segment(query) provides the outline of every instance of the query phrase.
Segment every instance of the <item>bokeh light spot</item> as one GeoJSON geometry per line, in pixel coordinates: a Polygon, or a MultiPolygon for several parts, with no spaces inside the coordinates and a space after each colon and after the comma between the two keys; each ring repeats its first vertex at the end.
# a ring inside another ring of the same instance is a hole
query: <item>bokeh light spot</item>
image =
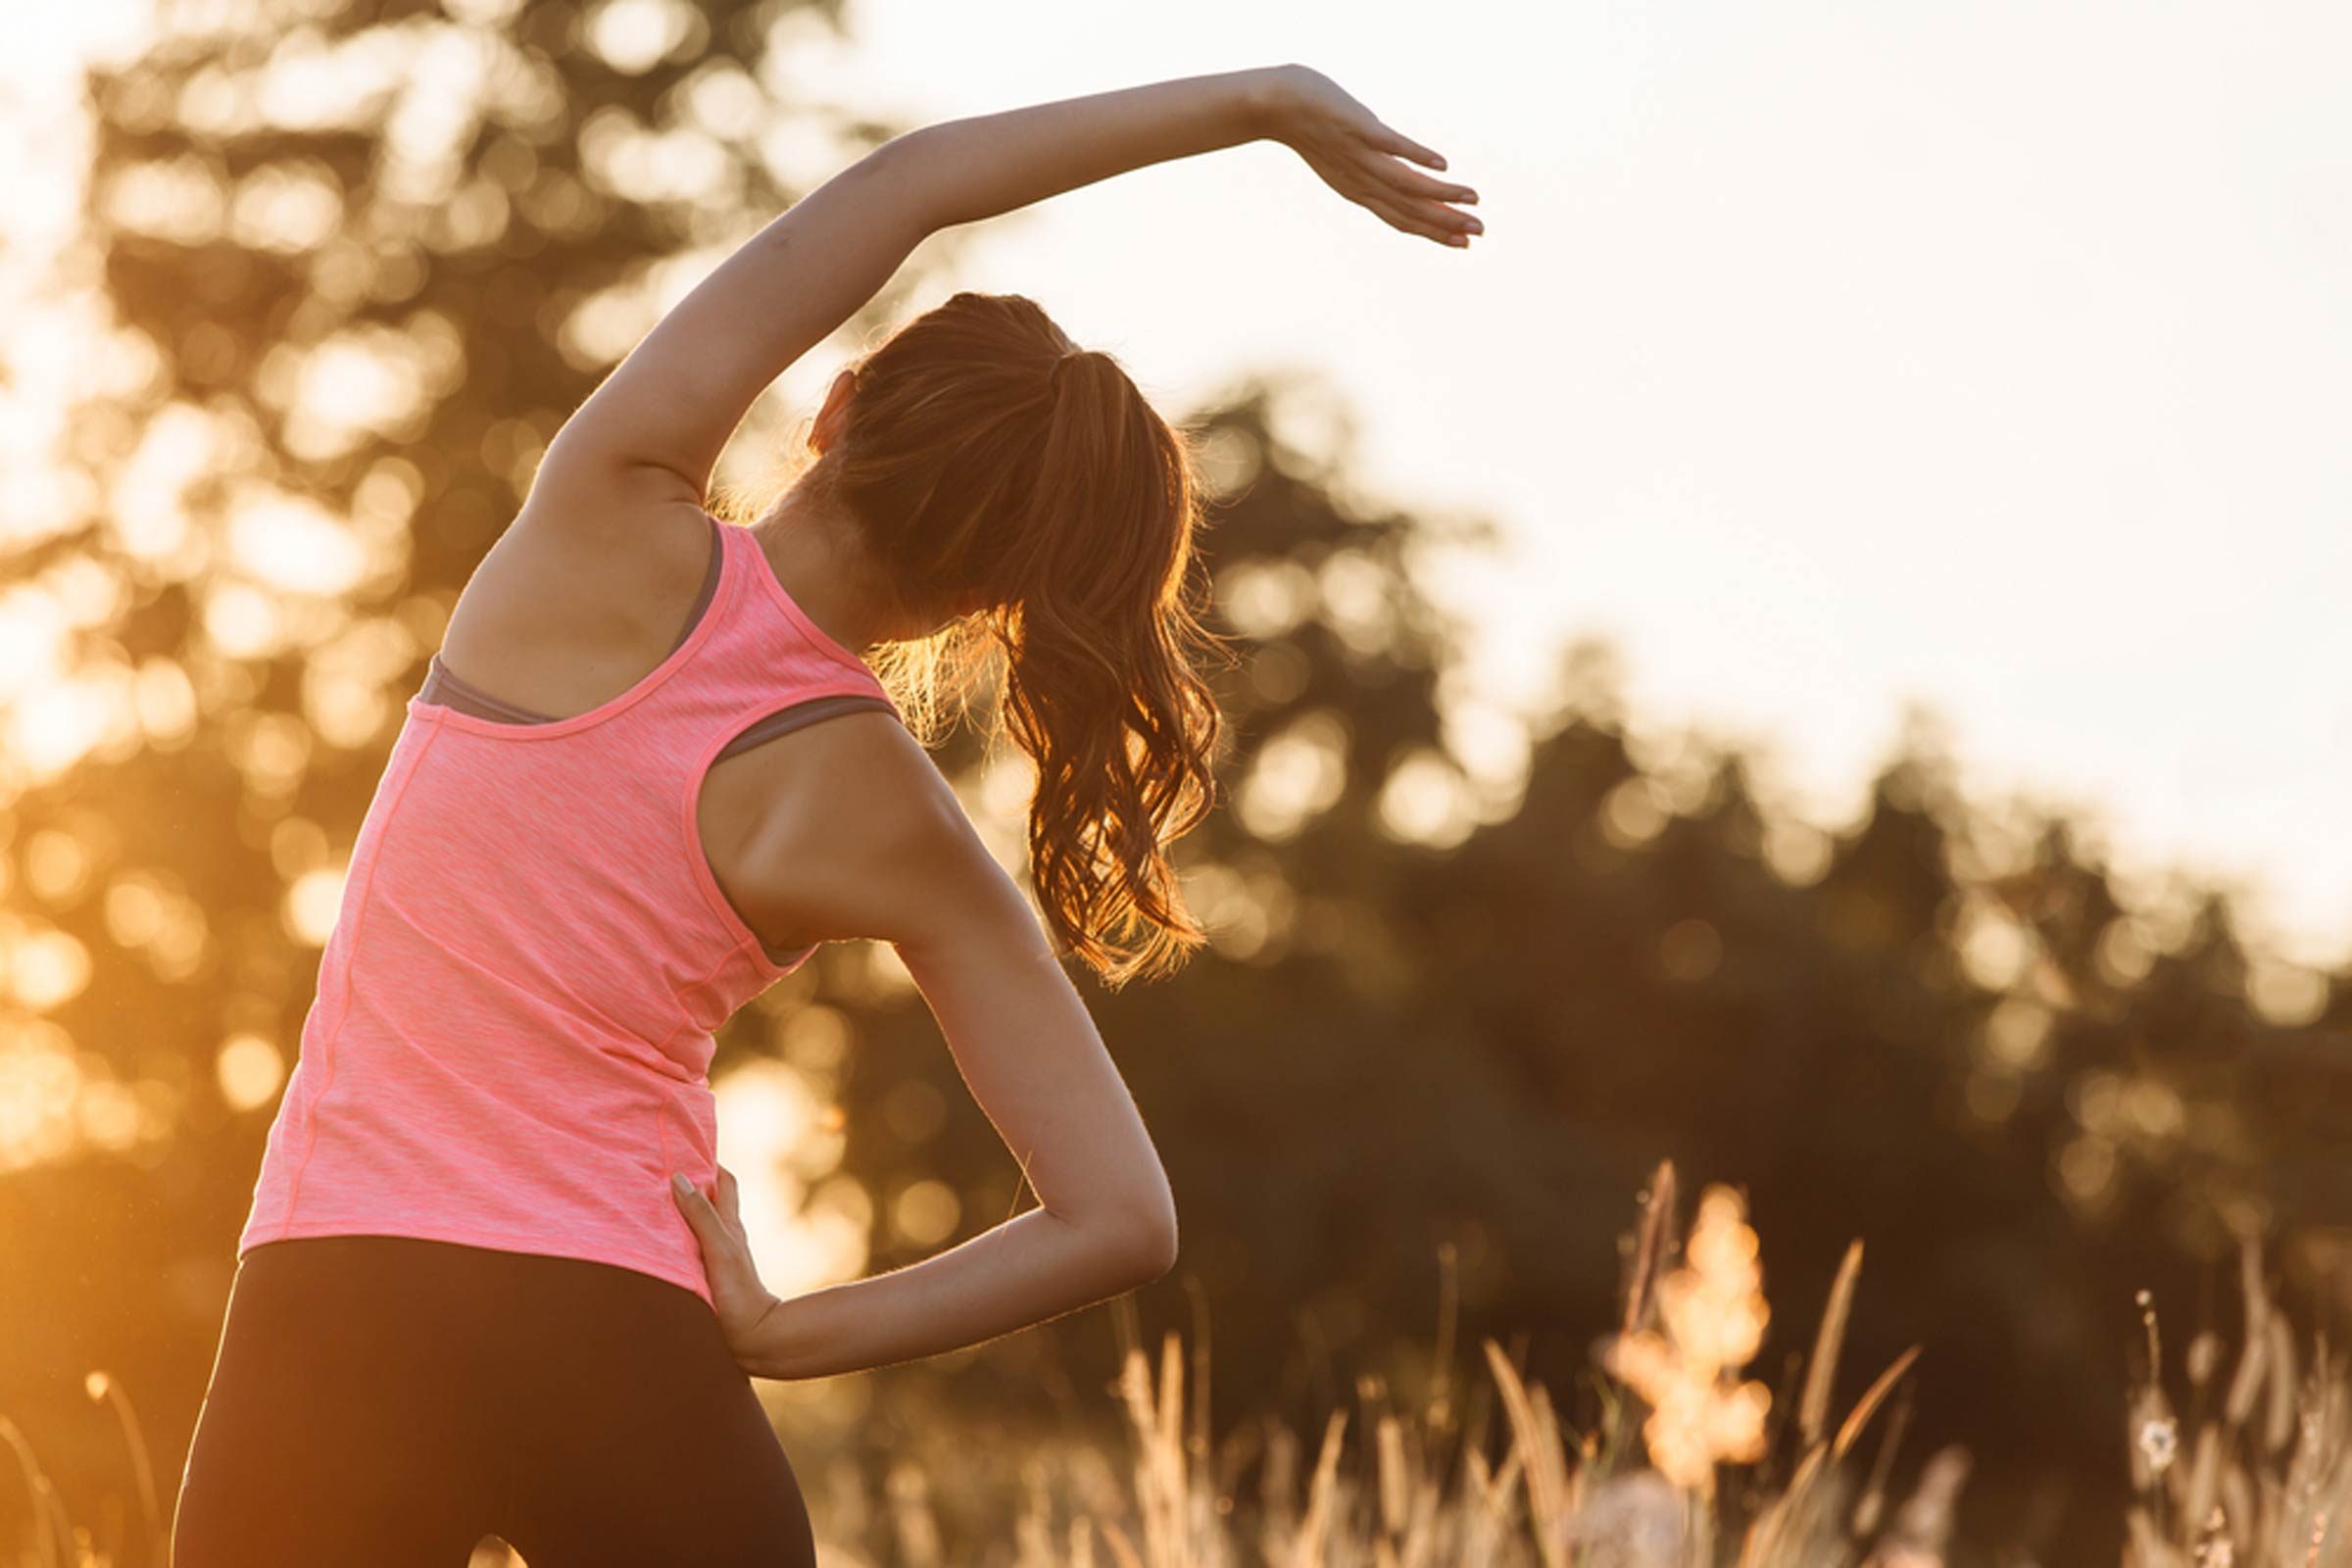
{"type": "Polygon", "coordinates": [[[270,1102],[284,1081],[284,1062],[275,1044],[257,1034],[245,1033],[232,1036],[223,1043],[215,1061],[216,1078],[223,1101],[239,1111],[258,1109],[270,1102]]]}

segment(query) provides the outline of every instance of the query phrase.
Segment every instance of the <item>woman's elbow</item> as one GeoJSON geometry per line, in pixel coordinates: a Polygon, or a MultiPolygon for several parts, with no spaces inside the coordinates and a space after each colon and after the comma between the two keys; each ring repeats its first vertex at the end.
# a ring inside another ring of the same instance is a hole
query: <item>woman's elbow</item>
{"type": "Polygon", "coordinates": [[[1168,1274],[1174,1267],[1179,1255],[1179,1233],[1175,1210],[1171,1202],[1153,1208],[1139,1226],[1138,1245],[1141,1264],[1145,1272],[1139,1284],[1148,1284],[1168,1274]]]}
{"type": "Polygon", "coordinates": [[[1178,1227],[1173,1202],[1163,1199],[1128,1204],[1103,1229],[1105,1250],[1122,1289],[1136,1289],[1162,1278],[1174,1267],[1178,1254],[1178,1227]]]}

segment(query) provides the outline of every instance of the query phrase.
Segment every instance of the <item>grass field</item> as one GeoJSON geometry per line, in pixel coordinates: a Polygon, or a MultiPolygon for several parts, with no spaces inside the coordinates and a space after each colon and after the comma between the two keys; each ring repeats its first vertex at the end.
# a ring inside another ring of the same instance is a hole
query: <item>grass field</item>
{"type": "MultiPolygon", "coordinates": [[[[1548,1390],[1527,1381],[1495,1341],[1456,1356],[1450,1298],[1441,1304],[1436,1365],[1475,1364],[1458,1388],[1443,1374],[1418,1408],[1398,1408],[1376,1384],[1310,1432],[1262,1421],[1212,1434],[1198,1397],[1205,1360],[1173,1334],[1154,1348],[1131,1343],[1117,1388],[1124,1450],[1038,1447],[994,1519],[942,1521],[922,1468],[900,1462],[881,1475],[836,1474],[810,1499],[826,1568],[933,1568],[966,1560],[1014,1568],[1914,1568],[1950,1563],[1953,1511],[1969,1471],[1965,1453],[1930,1446],[1901,1495],[1887,1488],[1909,1437],[1901,1390],[1916,1349],[1881,1370],[1850,1408],[1829,1399],[1862,1267],[1859,1243],[1846,1254],[1790,1408],[1743,1376],[1769,1324],[1755,1235],[1738,1193],[1717,1186],[1699,1195],[1689,1231],[1678,1228],[1675,1174],[1663,1166],[1644,1197],[1617,1322],[1593,1368],[1603,1416],[1590,1431],[1565,1428],[1548,1390]],[[980,1554],[949,1551],[950,1538],[991,1542],[980,1554]]],[[[2171,1354],[2153,1311],[2142,1303],[2150,1368],[2123,1420],[2137,1499],[2128,1516],[2128,1568],[2352,1568],[2352,1380],[2323,1339],[2307,1350],[2269,1295],[2258,1250],[2248,1244],[2240,1272],[2246,1335],[2233,1348],[2207,1333],[2171,1354]]],[[[67,1516],[31,1446],[4,1416],[0,1424],[40,1522],[31,1540],[0,1544],[10,1568],[99,1568],[157,1561],[168,1510],[123,1391],[94,1371],[87,1392],[119,1412],[135,1458],[138,1541],[106,1540],[67,1516]]],[[[471,1568],[515,1568],[523,1559],[485,1541],[471,1568]]]]}

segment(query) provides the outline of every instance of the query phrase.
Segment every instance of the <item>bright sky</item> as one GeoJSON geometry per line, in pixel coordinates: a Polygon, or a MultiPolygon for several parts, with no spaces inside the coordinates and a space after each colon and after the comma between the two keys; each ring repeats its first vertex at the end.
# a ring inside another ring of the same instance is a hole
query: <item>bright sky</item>
{"type": "Polygon", "coordinates": [[[1159,168],[1054,200],[984,241],[958,284],[1023,290],[1181,406],[1250,364],[1299,364],[1327,370],[1360,414],[1362,485],[1408,502],[1493,514],[1512,540],[1496,567],[1441,586],[1483,623],[1480,663],[1503,693],[1546,679],[1563,636],[1598,630],[1621,644],[1637,710],[1769,741],[1787,784],[1826,817],[1849,810],[1913,697],[1946,716],[1972,792],[2027,791],[2094,811],[2127,864],[2180,863],[2249,887],[2288,943],[2318,960],[2352,943],[2352,11],[2333,5],[1981,0],[1964,8],[1833,2],[1537,5],[1198,0],[1170,10],[1061,0],[852,0],[853,51],[809,72],[825,95],[916,120],[1293,59],[1323,70],[1480,190],[1489,231],[1466,256],[1396,234],[1327,192],[1289,151],[1267,144],[1159,168]]]}
{"type": "MultiPolygon", "coordinates": [[[[954,284],[1032,293],[1083,341],[1114,351],[1171,411],[1211,396],[1245,367],[1305,366],[1330,377],[1360,418],[1356,486],[1411,507],[1492,514],[1511,541],[1504,559],[1433,585],[1479,622],[1478,665],[1500,697],[1534,696],[1567,636],[1598,631],[1619,643],[1637,714],[1768,743],[1783,784],[1819,818],[1847,816],[1910,698],[1939,710],[1976,793],[2022,789],[2093,811],[2125,865],[2183,864],[2247,886],[2280,936],[2315,961],[2352,952],[2352,620],[2339,610],[2352,567],[2352,100],[2339,89],[2352,13],[2333,5],[1984,0],[1960,8],[1784,0],[1772,7],[1463,1],[1437,14],[1381,0],[1200,0],[1172,10],[1062,0],[850,0],[851,47],[801,56],[806,91],[888,119],[925,121],[1173,76],[1296,60],[1322,69],[1480,189],[1489,231],[1467,255],[1403,237],[1328,193],[1287,150],[1265,144],[1127,175],[983,230],[954,284]]],[[[112,0],[56,15],[112,29],[141,7],[112,0]]],[[[22,82],[51,54],[36,36],[15,51],[22,82]]]]}

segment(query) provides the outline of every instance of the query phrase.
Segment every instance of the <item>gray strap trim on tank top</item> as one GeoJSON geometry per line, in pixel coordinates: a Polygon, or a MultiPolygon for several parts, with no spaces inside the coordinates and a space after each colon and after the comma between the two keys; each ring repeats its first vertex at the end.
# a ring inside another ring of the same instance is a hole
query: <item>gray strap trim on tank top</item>
{"type": "MultiPolygon", "coordinates": [[[[879,696],[852,693],[806,699],[760,717],[727,743],[714,760],[714,764],[812,723],[849,711],[867,710],[895,711],[891,704],[879,696]]],[[[527,724],[561,722],[560,718],[521,708],[478,690],[450,671],[435,653],[428,662],[427,674],[416,695],[417,699],[493,722],[527,724]]],[[[723,524],[711,519],[711,554],[698,598],[668,654],[674,654],[689,638],[713,600],[720,576],[724,541],[716,531],[723,524]]],[[[783,954],[766,949],[770,961],[786,964],[806,949],[783,954]]]]}

